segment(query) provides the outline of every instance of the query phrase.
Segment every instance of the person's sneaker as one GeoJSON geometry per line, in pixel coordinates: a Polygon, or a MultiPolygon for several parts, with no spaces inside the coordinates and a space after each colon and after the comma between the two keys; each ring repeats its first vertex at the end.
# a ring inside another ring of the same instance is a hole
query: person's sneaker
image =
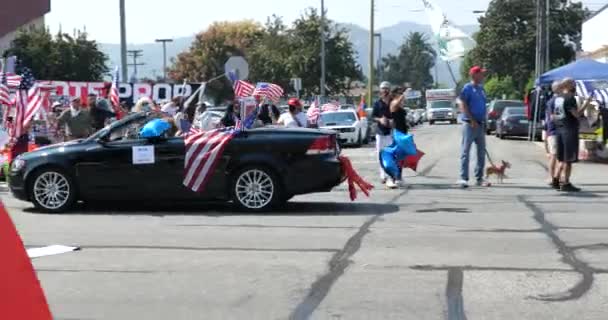
{"type": "Polygon", "coordinates": [[[458,185],[461,186],[459,187],[464,189],[468,188],[468,182],[464,180],[460,180],[459,182],[458,180],[458,185]]]}
{"type": "Polygon", "coordinates": [[[386,183],[386,186],[391,189],[395,189],[399,187],[398,186],[395,182],[394,180],[390,179],[388,179],[386,183]]]}
{"type": "Polygon", "coordinates": [[[581,191],[581,189],[574,186],[572,184],[568,183],[569,184],[564,184],[560,187],[560,191],[567,192],[577,192],[581,191]]]}
{"type": "Polygon", "coordinates": [[[491,185],[492,184],[488,181],[484,179],[480,180],[479,179],[476,183],[476,186],[479,187],[490,187],[491,185]]]}
{"type": "Polygon", "coordinates": [[[561,189],[560,184],[560,183],[559,179],[553,179],[550,185],[552,188],[556,190],[560,190],[561,189]]]}

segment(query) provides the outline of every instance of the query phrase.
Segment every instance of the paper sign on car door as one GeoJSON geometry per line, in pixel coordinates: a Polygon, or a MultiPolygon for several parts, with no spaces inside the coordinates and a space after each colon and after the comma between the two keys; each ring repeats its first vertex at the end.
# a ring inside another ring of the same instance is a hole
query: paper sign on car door
{"type": "Polygon", "coordinates": [[[135,164],[151,164],[155,163],[154,146],[135,146],[133,147],[132,148],[132,163],[135,164]]]}

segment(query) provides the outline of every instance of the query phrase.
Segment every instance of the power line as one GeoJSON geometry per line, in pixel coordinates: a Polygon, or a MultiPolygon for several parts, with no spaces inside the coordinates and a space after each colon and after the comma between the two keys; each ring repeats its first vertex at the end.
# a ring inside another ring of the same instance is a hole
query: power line
{"type": "Polygon", "coordinates": [[[145,65],[145,63],[139,63],[138,64],[137,59],[143,56],[143,50],[128,50],[127,52],[130,58],[131,57],[133,59],[133,63],[127,65],[129,66],[133,66],[134,68],[134,72],[133,74],[136,79],[137,77],[138,72],[136,67],[145,65]]]}

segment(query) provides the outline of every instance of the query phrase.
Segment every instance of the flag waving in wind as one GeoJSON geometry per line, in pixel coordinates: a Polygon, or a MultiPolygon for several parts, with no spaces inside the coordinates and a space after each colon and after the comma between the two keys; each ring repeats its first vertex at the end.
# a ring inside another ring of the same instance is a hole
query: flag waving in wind
{"type": "Polygon", "coordinates": [[[121,119],[123,116],[123,111],[120,106],[119,87],[119,69],[120,68],[116,67],[112,75],[112,81],[109,94],[109,99],[113,109],[116,115],[117,119],[121,119]]]}
{"type": "Polygon", "coordinates": [[[448,20],[446,16],[441,9],[430,0],[422,0],[434,34],[437,40],[439,48],[439,53],[441,58],[446,61],[450,61],[461,58],[476,45],[473,39],[463,31],[455,26],[452,22],[448,20]]]}
{"type": "Polygon", "coordinates": [[[37,85],[32,73],[28,68],[23,68],[22,80],[16,95],[16,112],[12,135],[14,137],[19,137],[26,132],[25,131],[34,117],[38,112],[43,103],[43,98],[40,93],[40,87],[37,85]]]}
{"type": "Polygon", "coordinates": [[[7,83],[7,78],[6,76],[3,72],[0,76],[0,105],[5,105],[7,106],[11,104],[10,93],[7,83]]]}
{"type": "Polygon", "coordinates": [[[280,100],[281,96],[283,96],[283,89],[279,86],[275,84],[262,82],[258,83],[252,95],[256,97],[265,98],[276,103],[280,100]]]}
{"type": "Polygon", "coordinates": [[[233,84],[233,89],[236,97],[247,97],[252,96],[253,92],[254,92],[255,86],[250,83],[246,82],[247,81],[238,80],[236,74],[233,72],[229,72],[228,75],[233,84]]]}

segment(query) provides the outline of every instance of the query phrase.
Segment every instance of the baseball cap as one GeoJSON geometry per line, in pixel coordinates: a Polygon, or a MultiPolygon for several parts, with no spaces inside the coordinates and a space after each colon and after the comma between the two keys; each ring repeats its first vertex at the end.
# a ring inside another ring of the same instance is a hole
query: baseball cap
{"type": "Polygon", "coordinates": [[[469,71],[469,75],[471,75],[479,73],[485,73],[486,71],[486,69],[484,69],[479,66],[472,66],[469,71]]]}
{"type": "Polygon", "coordinates": [[[383,88],[389,89],[391,88],[391,84],[389,82],[385,81],[380,84],[380,89],[385,89],[383,88]]]}

